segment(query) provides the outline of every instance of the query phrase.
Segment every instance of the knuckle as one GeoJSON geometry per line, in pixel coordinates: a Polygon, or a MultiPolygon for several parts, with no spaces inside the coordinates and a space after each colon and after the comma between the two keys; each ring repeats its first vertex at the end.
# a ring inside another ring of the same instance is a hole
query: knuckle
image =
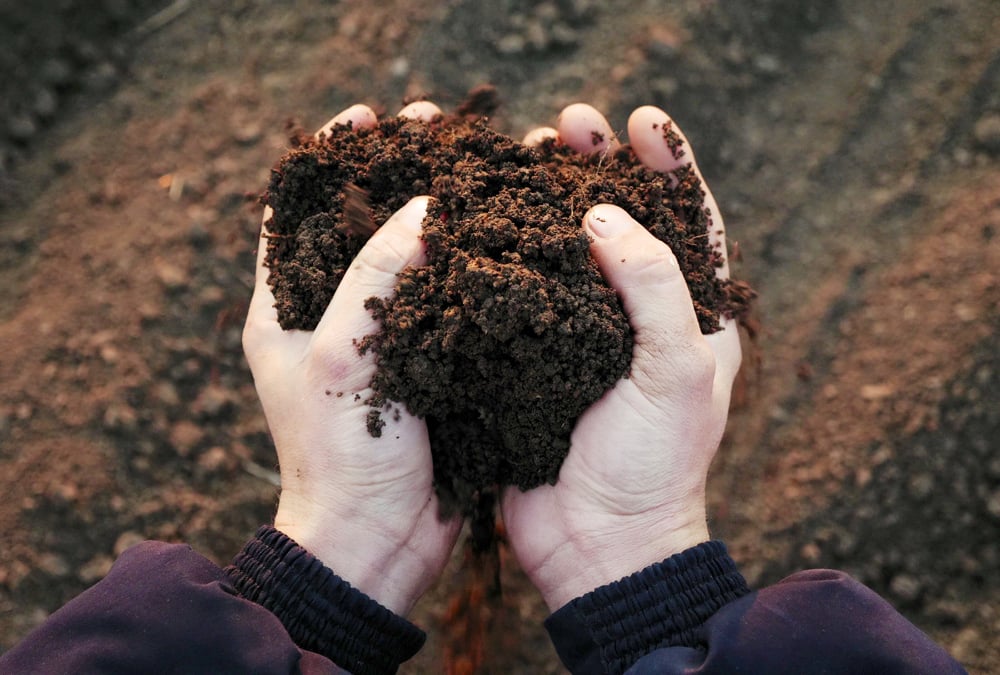
{"type": "Polygon", "coordinates": [[[670,282],[682,278],[674,256],[666,245],[660,245],[647,250],[633,266],[633,272],[637,281],[641,284],[670,282]]]}
{"type": "Polygon", "coordinates": [[[734,376],[741,369],[743,362],[743,353],[739,341],[736,341],[734,347],[731,351],[728,356],[734,376]]]}
{"type": "Polygon", "coordinates": [[[252,370],[255,367],[262,344],[261,333],[256,322],[249,320],[245,324],[242,333],[242,343],[243,351],[252,370]]]}
{"type": "Polygon", "coordinates": [[[305,368],[309,381],[316,386],[327,386],[346,380],[356,365],[357,357],[346,356],[340,351],[334,349],[315,347],[308,351],[305,357],[305,368]]]}
{"type": "Polygon", "coordinates": [[[710,348],[703,340],[673,339],[657,339],[640,347],[646,353],[644,361],[652,366],[649,369],[649,386],[662,395],[675,395],[679,392],[686,392],[692,395],[701,395],[712,391],[717,364],[715,356],[710,348]]]}
{"type": "Polygon", "coordinates": [[[717,364],[715,354],[707,343],[703,340],[698,340],[687,350],[685,362],[687,372],[692,383],[696,386],[707,386],[710,390],[714,381],[717,364]]]}
{"type": "Polygon", "coordinates": [[[722,376],[725,382],[731,383],[737,375],[743,363],[743,353],[739,334],[734,320],[726,320],[721,331],[705,337],[715,354],[718,365],[718,371],[717,376],[722,376]]]}
{"type": "Polygon", "coordinates": [[[397,238],[388,234],[381,236],[376,236],[369,240],[356,259],[355,263],[359,272],[368,275],[384,276],[397,274],[404,266],[409,256],[397,238]]]}

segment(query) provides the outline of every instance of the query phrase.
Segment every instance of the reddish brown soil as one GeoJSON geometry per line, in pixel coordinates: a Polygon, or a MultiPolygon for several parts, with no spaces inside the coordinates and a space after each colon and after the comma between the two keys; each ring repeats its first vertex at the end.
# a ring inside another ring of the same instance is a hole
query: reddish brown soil
{"type": "MultiPolygon", "coordinates": [[[[372,130],[337,126],[320,140],[305,135],[274,171],[264,202],[272,208],[267,262],[281,326],[311,331],[318,323],[349,264],[373,230],[367,223],[381,223],[416,194],[434,197],[422,227],[428,261],[401,273],[392,298],[370,298],[366,305],[381,324],[381,331],[360,341],[360,351],[374,350],[378,365],[369,402],[375,410],[390,414],[395,402],[428,422],[439,494],[471,513],[475,495],[495,485],[514,485],[525,490],[556,481],[576,418],[627,372],[633,344],[629,324],[615,292],[603,280],[589,253],[589,240],[578,221],[588,208],[604,201],[622,206],[676,252],[704,332],[717,330],[719,314],[743,317],[750,293],[744,284],[719,279],[714,272],[721,258],[709,245],[710,222],[699,179],[688,166],[666,175],[645,170],[627,145],[610,156],[581,154],[550,142],[531,149],[489,128],[484,120],[465,114],[425,122],[386,118],[372,130]]],[[[369,432],[379,436],[383,423],[375,413],[369,417],[369,432]]]]}

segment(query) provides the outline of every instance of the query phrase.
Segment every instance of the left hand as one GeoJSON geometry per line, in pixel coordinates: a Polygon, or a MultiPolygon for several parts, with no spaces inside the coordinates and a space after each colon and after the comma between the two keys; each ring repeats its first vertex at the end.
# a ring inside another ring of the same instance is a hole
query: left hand
{"type": "MultiPolygon", "coordinates": [[[[595,205],[582,219],[591,240],[591,253],[608,283],[617,290],[633,329],[634,347],[629,377],[618,382],[580,416],[572,432],[570,452],[561,468],[558,482],[524,492],[509,486],[502,496],[502,511],[509,541],[520,565],[553,611],[593,589],[622,578],[708,539],[705,496],[707,472],[725,428],[732,384],[740,364],[740,343],[734,319],[722,318],[719,332],[702,335],[683,275],[671,250],[616,205],[595,205]]],[[[652,171],[668,172],[688,164],[698,171],[687,141],[674,125],[685,154],[675,154],[665,141],[664,130],[674,123],[664,111],[647,105],[633,112],[628,123],[629,138],[640,161],[652,171]]],[[[537,128],[524,139],[530,145],[554,137],[579,152],[608,152],[619,147],[612,128],[600,113],[586,104],[575,104],[562,111],[558,128],[537,128]]],[[[705,186],[705,205],[711,217],[709,242],[725,255],[724,225],[710,190],[705,186]]],[[[729,276],[725,262],[716,271],[721,278],[729,276]]]]}
{"type": "MultiPolygon", "coordinates": [[[[377,331],[379,327],[363,304],[368,297],[392,295],[399,271],[424,260],[423,244],[419,237],[429,197],[415,197],[379,228],[354,260],[315,331],[281,330],[264,262],[268,235],[263,227],[258,252],[255,288],[243,335],[244,347],[278,454],[283,484],[274,526],[300,544],[355,587],[399,615],[405,615],[442,572],[459,533],[461,519],[439,520],[427,426],[400,406],[398,414],[383,415],[385,426],[379,439],[367,432],[369,384],[375,371],[374,354],[360,355],[354,341],[377,331]]],[[[377,118],[368,107],[357,104],[335,117],[323,129],[350,121],[356,126],[374,126],[377,118]]],[[[411,117],[430,117],[436,112],[425,105],[405,108],[400,114],[411,117]]]]}

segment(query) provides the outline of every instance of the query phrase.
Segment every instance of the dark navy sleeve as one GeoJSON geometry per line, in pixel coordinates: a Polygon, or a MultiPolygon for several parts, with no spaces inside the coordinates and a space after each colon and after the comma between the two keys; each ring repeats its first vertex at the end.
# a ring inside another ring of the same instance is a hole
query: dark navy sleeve
{"type": "Polygon", "coordinates": [[[721,542],[707,542],[570,602],[547,619],[546,626],[562,660],[572,673],[687,674],[767,673],[884,674],[945,674],[966,672],[949,655],[875,593],[842,572],[815,570],[799,573],[759,592],[750,592],[721,542]]]}
{"type": "Polygon", "coordinates": [[[342,674],[342,667],[356,673],[392,673],[424,643],[422,631],[353,588],[300,547],[273,528],[262,528],[229,568],[223,570],[187,546],[147,541],[125,552],[105,578],[60,609],[18,645],[0,657],[0,673],[39,674],[65,673],[106,675],[143,673],[226,674],[342,674]]]}
{"type": "Polygon", "coordinates": [[[413,656],[423,646],[426,636],[423,631],[351,586],[287,536],[272,527],[264,525],[225,571],[235,592],[267,609],[280,619],[285,628],[300,647],[323,654],[355,675],[377,675],[396,672],[400,664],[413,656]]]}

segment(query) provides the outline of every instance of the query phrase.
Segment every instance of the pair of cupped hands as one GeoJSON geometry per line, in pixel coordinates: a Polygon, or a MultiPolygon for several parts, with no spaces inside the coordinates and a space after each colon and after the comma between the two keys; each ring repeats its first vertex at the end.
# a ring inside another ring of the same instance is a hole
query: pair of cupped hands
{"type": "MultiPolygon", "coordinates": [[[[553,611],[579,596],[707,540],[705,486],[708,469],[724,431],[732,385],[742,357],[734,321],[723,319],[721,332],[702,336],[686,284],[672,252],[617,206],[600,203],[584,214],[581,225],[592,238],[591,253],[606,280],[618,292],[635,335],[630,373],[582,414],[571,434],[571,448],[556,483],[524,492],[510,487],[502,494],[501,510],[509,543],[521,566],[553,611]]],[[[382,436],[372,438],[367,429],[367,391],[376,366],[372,353],[360,355],[354,341],[380,328],[363,305],[367,298],[392,296],[398,272],[425,259],[421,229],[429,197],[415,197],[379,228],[354,260],[314,332],[281,330],[264,263],[267,232],[262,231],[257,260],[256,282],[242,341],[278,454],[283,484],[274,526],[304,547],[350,584],[403,617],[443,571],[461,528],[460,519],[440,520],[426,423],[412,415],[386,416],[382,436]],[[331,397],[330,391],[362,392],[360,396],[331,397]]],[[[554,136],[580,153],[607,152],[619,145],[612,128],[600,112],[583,103],[564,108],[555,127],[536,128],[523,139],[530,146],[554,136]]],[[[635,109],[628,121],[628,137],[639,159],[651,170],[667,172],[695,159],[686,141],[679,160],[663,140],[663,128],[671,119],[660,109],[648,106],[635,109]]],[[[334,117],[322,130],[350,122],[356,127],[374,127],[377,118],[369,107],[357,104],[334,117]]],[[[725,253],[723,224],[714,199],[705,187],[712,242],[725,253]]],[[[400,116],[428,120],[441,112],[432,102],[416,102],[402,109],[400,116]]],[[[716,273],[729,275],[725,263],[716,273]]]]}

